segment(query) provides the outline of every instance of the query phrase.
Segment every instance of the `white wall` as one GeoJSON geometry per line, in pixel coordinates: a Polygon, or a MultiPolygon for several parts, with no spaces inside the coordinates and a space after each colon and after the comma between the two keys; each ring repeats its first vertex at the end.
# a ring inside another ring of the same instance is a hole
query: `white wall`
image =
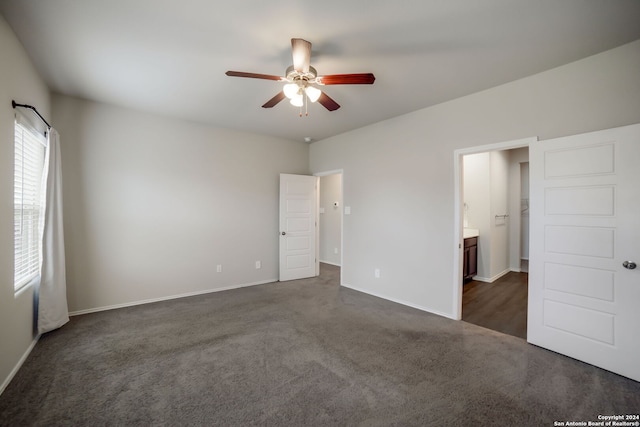
{"type": "Polygon", "coordinates": [[[529,166],[529,162],[521,163],[521,199],[525,200],[524,204],[521,208],[521,224],[520,228],[521,240],[521,249],[520,254],[521,260],[529,260],[529,235],[530,231],[529,222],[529,210],[530,204],[529,200],[530,198],[529,177],[530,173],[529,166]]]}
{"type": "Polygon", "coordinates": [[[528,235],[522,235],[522,230],[521,199],[528,196],[528,180],[522,181],[522,171],[523,167],[528,167],[528,147],[521,148],[509,151],[509,204],[510,208],[509,229],[509,268],[513,271],[520,271],[522,251],[528,249],[528,235]]]}
{"type": "Polygon", "coordinates": [[[503,150],[490,152],[491,165],[490,169],[491,179],[491,209],[489,219],[491,226],[491,265],[490,274],[487,278],[492,282],[509,271],[509,230],[510,215],[508,202],[508,189],[509,179],[508,175],[509,167],[509,150],[503,150]],[[509,215],[509,217],[502,218],[501,215],[509,215]]]}
{"type": "Polygon", "coordinates": [[[278,274],[278,198],[280,173],[308,173],[308,144],[217,128],[128,110],[55,94],[52,99],[54,121],[61,135],[69,310],[74,312],[277,280],[278,274]],[[223,273],[216,273],[217,264],[223,265],[223,273]],[[261,260],[262,269],[255,269],[256,260],[261,260]]]}
{"type": "Polygon", "coordinates": [[[12,373],[35,339],[33,316],[33,289],[28,288],[16,295],[14,294],[13,277],[14,260],[13,249],[13,170],[14,114],[10,100],[35,106],[46,118],[50,118],[50,102],[48,89],[37,73],[24,50],[3,17],[0,14],[0,201],[0,265],[0,393],[4,388],[12,373]]]}
{"type": "Polygon", "coordinates": [[[509,213],[508,197],[509,173],[509,150],[504,150],[465,155],[463,159],[463,192],[468,228],[474,228],[479,230],[478,246],[478,268],[475,280],[492,282],[509,270],[509,218],[495,218],[509,213]]]}
{"type": "Polygon", "coordinates": [[[491,237],[492,229],[490,220],[491,210],[491,157],[489,152],[466,155],[463,158],[463,197],[465,205],[468,228],[479,230],[477,254],[477,271],[476,275],[480,278],[491,278],[491,237]]]}
{"type": "Polygon", "coordinates": [[[342,208],[342,174],[334,174],[320,177],[320,237],[320,248],[319,261],[328,263],[339,266],[341,263],[341,234],[342,208]],[[338,207],[334,207],[334,202],[338,202],[338,207]]]}
{"type": "Polygon", "coordinates": [[[343,283],[357,289],[447,316],[454,316],[453,286],[454,278],[453,254],[454,248],[454,199],[453,152],[458,149],[536,136],[545,139],[631,124],[640,122],[640,40],[561,67],[491,89],[385,121],[311,144],[311,172],[340,169],[344,171],[344,206],[351,206],[352,214],[343,218],[343,283]],[[381,268],[381,278],[374,279],[373,268],[381,268]]]}

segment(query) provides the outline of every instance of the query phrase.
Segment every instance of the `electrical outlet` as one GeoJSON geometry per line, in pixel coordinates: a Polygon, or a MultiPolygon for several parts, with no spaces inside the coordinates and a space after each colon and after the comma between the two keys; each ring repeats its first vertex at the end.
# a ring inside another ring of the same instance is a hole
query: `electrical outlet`
{"type": "Polygon", "coordinates": [[[221,273],[222,271],[222,265],[217,265],[216,268],[217,273],[221,273]]]}
{"type": "Polygon", "coordinates": [[[374,277],[376,278],[380,278],[380,269],[376,268],[375,270],[374,268],[374,277]]]}
{"type": "Polygon", "coordinates": [[[255,263],[255,267],[256,269],[260,269],[261,267],[261,261],[256,261],[255,263]]]}

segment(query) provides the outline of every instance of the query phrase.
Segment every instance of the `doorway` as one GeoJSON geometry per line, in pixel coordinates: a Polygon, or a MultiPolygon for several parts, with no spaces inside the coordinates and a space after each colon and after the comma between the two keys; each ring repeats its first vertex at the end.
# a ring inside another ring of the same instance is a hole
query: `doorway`
{"type": "Polygon", "coordinates": [[[462,320],[504,333],[526,339],[527,301],[528,274],[522,270],[524,255],[529,252],[522,239],[522,206],[528,198],[528,179],[522,180],[523,172],[528,173],[528,147],[463,155],[463,238],[465,253],[463,281],[463,304],[462,320]]]}
{"type": "Polygon", "coordinates": [[[335,170],[315,174],[319,179],[319,194],[318,198],[319,224],[319,250],[318,254],[320,263],[341,268],[337,269],[342,277],[343,251],[342,223],[343,209],[343,175],[342,170],[335,170]]]}
{"type": "Polygon", "coordinates": [[[528,192],[523,190],[521,184],[528,186],[528,180],[523,181],[522,176],[527,173],[528,147],[536,138],[519,140],[455,151],[455,224],[456,252],[454,258],[456,271],[454,287],[454,310],[456,318],[507,334],[526,338],[527,294],[526,252],[522,247],[527,242],[522,237],[529,234],[522,230],[523,205],[528,206],[528,192]],[[467,257],[472,243],[478,245],[473,249],[478,253],[475,262],[469,263],[467,257]],[[469,266],[475,264],[476,269],[469,274],[469,266]]]}

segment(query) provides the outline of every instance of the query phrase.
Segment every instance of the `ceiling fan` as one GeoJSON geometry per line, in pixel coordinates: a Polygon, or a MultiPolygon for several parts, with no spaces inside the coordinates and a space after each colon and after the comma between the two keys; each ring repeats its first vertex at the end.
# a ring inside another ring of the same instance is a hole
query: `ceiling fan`
{"type": "Polygon", "coordinates": [[[281,91],[263,105],[262,108],[272,108],[285,98],[289,98],[291,104],[298,107],[305,105],[305,99],[314,102],[318,102],[330,111],[337,110],[341,106],[316,86],[348,84],[374,84],[375,76],[371,73],[343,74],[336,74],[319,76],[315,68],[310,65],[311,49],[312,43],[300,38],[291,38],[293,64],[287,68],[284,77],[280,76],[236,71],[226,71],[226,76],[253,78],[277,81],[286,83],[281,91]]]}

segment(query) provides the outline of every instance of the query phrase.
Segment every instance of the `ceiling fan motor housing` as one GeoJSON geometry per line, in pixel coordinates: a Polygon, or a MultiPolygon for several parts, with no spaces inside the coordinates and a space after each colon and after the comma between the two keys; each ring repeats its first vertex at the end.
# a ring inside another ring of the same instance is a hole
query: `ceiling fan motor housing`
{"type": "Polygon", "coordinates": [[[287,68],[285,73],[286,79],[292,82],[297,82],[295,81],[303,80],[310,83],[314,83],[317,76],[317,72],[315,68],[309,65],[309,71],[305,73],[301,72],[295,70],[293,64],[287,68]]]}

